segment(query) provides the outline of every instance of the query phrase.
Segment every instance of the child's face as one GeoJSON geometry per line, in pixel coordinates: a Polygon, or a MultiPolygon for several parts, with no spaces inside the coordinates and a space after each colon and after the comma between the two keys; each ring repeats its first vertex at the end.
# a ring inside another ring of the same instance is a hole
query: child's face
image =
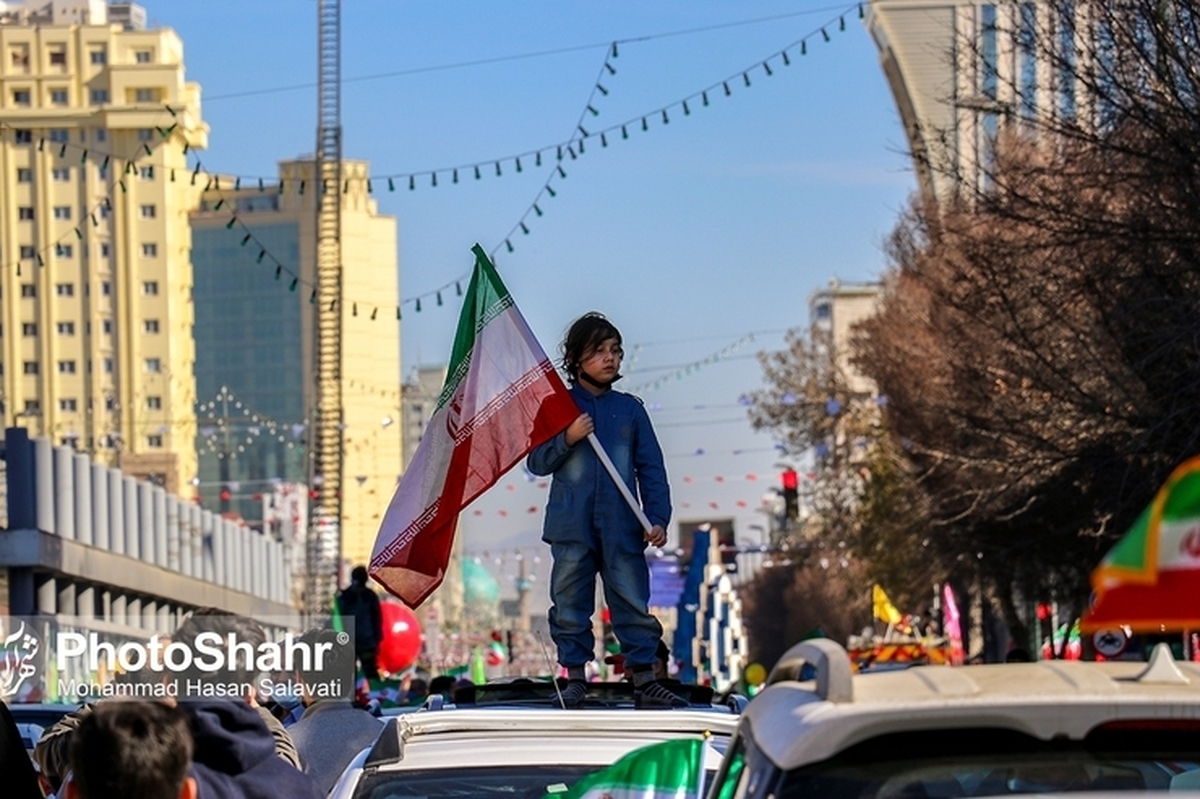
{"type": "Polygon", "coordinates": [[[617,377],[623,355],[623,350],[617,338],[610,338],[602,341],[594,348],[585,351],[580,363],[580,370],[595,382],[603,384],[610,382],[617,377]]]}

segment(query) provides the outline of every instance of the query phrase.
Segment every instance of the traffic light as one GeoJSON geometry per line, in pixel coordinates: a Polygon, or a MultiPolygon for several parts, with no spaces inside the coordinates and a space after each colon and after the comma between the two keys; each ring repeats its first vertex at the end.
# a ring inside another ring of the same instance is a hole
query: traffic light
{"type": "Polygon", "coordinates": [[[790,519],[796,520],[799,514],[798,491],[799,476],[795,470],[790,467],[781,473],[781,477],[786,516],[790,519]]]}

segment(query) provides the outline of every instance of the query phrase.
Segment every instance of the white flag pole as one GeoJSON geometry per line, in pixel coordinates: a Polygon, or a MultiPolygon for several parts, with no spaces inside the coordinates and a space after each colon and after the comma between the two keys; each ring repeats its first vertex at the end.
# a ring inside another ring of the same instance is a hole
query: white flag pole
{"type": "Polygon", "coordinates": [[[616,469],[610,458],[598,440],[593,432],[588,434],[587,438],[598,458],[643,527],[645,533],[649,533],[653,526],[649,521],[641,507],[616,469]]]}

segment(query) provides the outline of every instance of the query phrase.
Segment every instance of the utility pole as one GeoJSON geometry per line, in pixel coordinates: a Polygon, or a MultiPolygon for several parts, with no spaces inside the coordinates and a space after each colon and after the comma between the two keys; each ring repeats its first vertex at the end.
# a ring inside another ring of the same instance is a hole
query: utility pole
{"type": "Polygon", "coordinates": [[[309,523],[305,606],[311,616],[328,613],[336,588],[341,557],[342,491],[344,458],[341,383],[342,274],[341,255],[342,135],[340,112],[341,59],[340,0],[318,0],[318,127],[315,160],[316,206],[315,289],[313,325],[315,378],[308,428],[311,503],[309,523]]]}

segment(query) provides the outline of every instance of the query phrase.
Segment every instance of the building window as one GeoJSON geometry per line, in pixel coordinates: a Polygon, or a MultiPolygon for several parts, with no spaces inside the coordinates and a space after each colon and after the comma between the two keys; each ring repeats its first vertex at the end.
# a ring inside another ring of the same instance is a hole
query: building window
{"type": "Polygon", "coordinates": [[[33,179],[33,174],[32,169],[26,168],[17,168],[17,181],[21,183],[31,183],[33,179]]]}
{"type": "Polygon", "coordinates": [[[49,132],[49,140],[56,143],[65,143],[69,142],[69,130],[60,128],[56,129],[51,129],[49,132]]]}
{"type": "Polygon", "coordinates": [[[59,374],[72,374],[76,373],[76,361],[72,360],[63,360],[58,362],[57,366],[59,374]]]}
{"type": "Polygon", "coordinates": [[[150,448],[161,448],[163,445],[163,436],[155,434],[147,436],[147,446],[150,448]]]}
{"type": "Polygon", "coordinates": [[[159,321],[156,319],[148,319],[144,321],[144,332],[148,334],[155,334],[159,333],[159,321]]]}
{"type": "Polygon", "coordinates": [[[40,414],[40,401],[35,399],[33,400],[25,400],[24,405],[24,413],[27,415],[35,415],[40,414]]]}
{"type": "MultiPolygon", "coordinates": [[[[111,207],[106,204],[99,207],[98,210],[99,217],[103,219],[109,219],[111,215],[111,207]]],[[[103,168],[100,172],[100,177],[103,178],[106,176],[106,172],[103,168]]]]}
{"type": "Polygon", "coordinates": [[[101,284],[102,296],[112,296],[112,285],[110,281],[102,281],[101,284]]]}
{"type": "Polygon", "coordinates": [[[135,63],[144,64],[152,63],[153,59],[153,50],[137,50],[135,53],[135,63]]]}
{"type": "Polygon", "coordinates": [[[146,142],[153,141],[154,135],[154,130],[151,128],[139,128],[137,134],[139,142],[146,142]]]}
{"type": "MultiPolygon", "coordinates": [[[[135,90],[135,103],[152,103],[157,101],[157,90],[150,88],[140,88],[135,90]]],[[[147,139],[141,139],[144,141],[147,139]]]]}
{"type": "Polygon", "coordinates": [[[155,176],[154,167],[153,165],[146,165],[139,168],[139,178],[143,180],[153,180],[155,176]]]}
{"type": "Polygon", "coordinates": [[[14,134],[15,138],[15,143],[20,144],[32,144],[32,131],[28,129],[17,129],[14,134]]]}
{"type": "Polygon", "coordinates": [[[90,51],[89,56],[90,63],[94,65],[103,65],[107,63],[107,54],[105,49],[94,49],[90,51]]]}
{"type": "Polygon", "coordinates": [[[22,284],[21,289],[21,296],[24,298],[34,298],[37,296],[35,284],[22,284]]]}
{"type": "Polygon", "coordinates": [[[143,294],[147,296],[155,296],[159,294],[159,289],[157,281],[145,281],[142,286],[143,294]]]}
{"type": "Polygon", "coordinates": [[[59,407],[60,411],[69,412],[73,412],[77,411],[77,400],[73,398],[65,398],[59,400],[59,407]]]}
{"type": "Polygon", "coordinates": [[[26,322],[22,324],[22,334],[26,337],[37,337],[38,326],[36,323],[26,322]]]}
{"type": "Polygon", "coordinates": [[[142,219],[152,219],[156,217],[156,206],[153,204],[144,204],[140,206],[140,214],[142,219]]]}
{"type": "Polygon", "coordinates": [[[162,407],[161,397],[157,396],[148,396],[146,399],[146,406],[147,410],[160,410],[162,407]]]}
{"type": "Polygon", "coordinates": [[[71,210],[70,206],[55,206],[53,209],[53,213],[54,219],[66,221],[71,219],[71,210]]]}
{"type": "Polygon", "coordinates": [[[74,322],[65,321],[67,322],[57,322],[57,332],[61,335],[75,335],[75,327],[74,322]]]}
{"type": "Polygon", "coordinates": [[[34,218],[34,208],[26,206],[18,208],[18,219],[25,221],[32,221],[34,218]]]}
{"type": "Polygon", "coordinates": [[[27,89],[19,89],[12,92],[13,104],[17,106],[31,106],[31,92],[27,89]]]}
{"type": "Polygon", "coordinates": [[[145,257],[149,258],[157,256],[157,245],[154,243],[143,243],[141,247],[142,257],[145,257]]]}
{"type": "Polygon", "coordinates": [[[65,89],[54,89],[50,91],[50,103],[57,106],[64,106],[68,104],[68,91],[65,89]]]}
{"type": "Polygon", "coordinates": [[[94,105],[103,105],[109,103],[109,91],[106,89],[93,89],[90,93],[91,103],[94,105]]]}
{"type": "Polygon", "coordinates": [[[100,254],[102,258],[107,258],[111,256],[111,246],[109,242],[102,242],[100,245],[100,254]]]}
{"type": "Polygon", "coordinates": [[[103,128],[95,130],[95,138],[97,142],[103,142],[107,141],[107,130],[103,128]]]}
{"type": "Polygon", "coordinates": [[[60,283],[56,285],[56,295],[62,297],[67,297],[74,296],[74,288],[73,283],[60,283]]]}
{"type": "Polygon", "coordinates": [[[28,71],[29,63],[29,50],[27,45],[17,45],[10,48],[10,59],[12,67],[20,68],[21,71],[28,71]]]}
{"type": "Polygon", "coordinates": [[[112,320],[108,319],[104,319],[102,325],[102,330],[104,334],[112,334],[112,320]]]}
{"type": "Polygon", "coordinates": [[[73,256],[73,245],[67,244],[55,244],[55,251],[56,257],[61,258],[68,259],[73,256]]]}
{"type": "Polygon", "coordinates": [[[26,375],[35,375],[39,374],[39,365],[37,361],[25,361],[23,364],[23,373],[26,375]]]}
{"type": "Polygon", "coordinates": [[[20,259],[32,259],[36,257],[36,248],[31,245],[20,245],[20,259]]]}
{"type": "Polygon", "coordinates": [[[65,46],[53,46],[49,51],[49,64],[53,66],[66,66],[67,62],[67,56],[65,46]]]}
{"type": "Polygon", "coordinates": [[[158,358],[145,358],[145,371],[153,373],[157,373],[161,372],[161,360],[158,358]]]}
{"type": "Polygon", "coordinates": [[[52,179],[57,182],[70,182],[70,168],[54,168],[52,171],[52,179]]]}
{"type": "Polygon", "coordinates": [[[104,358],[102,363],[103,367],[103,371],[106,373],[112,373],[114,370],[114,360],[110,357],[104,358]]]}

